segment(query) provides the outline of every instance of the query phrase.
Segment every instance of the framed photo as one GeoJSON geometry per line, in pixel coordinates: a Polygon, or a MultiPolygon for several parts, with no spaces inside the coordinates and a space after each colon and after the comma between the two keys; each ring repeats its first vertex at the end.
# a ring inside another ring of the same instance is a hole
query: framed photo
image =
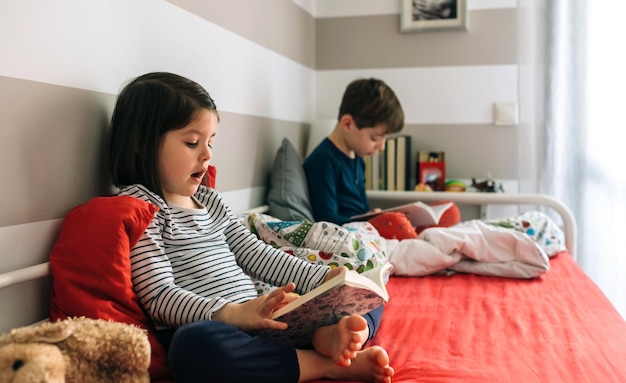
{"type": "Polygon", "coordinates": [[[401,0],[401,6],[400,14],[401,22],[401,32],[416,32],[442,30],[466,30],[468,25],[468,21],[467,0],[401,0]]]}

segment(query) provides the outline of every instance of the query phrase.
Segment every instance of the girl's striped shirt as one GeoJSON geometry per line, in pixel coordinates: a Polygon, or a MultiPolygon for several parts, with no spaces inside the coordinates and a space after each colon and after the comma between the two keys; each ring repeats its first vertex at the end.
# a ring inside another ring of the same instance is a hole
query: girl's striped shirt
{"type": "Polygon", "coordinates": [[[152,221],[131,251],[131,268],[133,285],[141,304],[155,322],[156,328],[178,327],[184,324],[210,318],[213,314],[229,302],[241,303],[258,297],[251,276],[273,285],[281,286],[294,281],[298,293],[305,293],[320,284],[328,271],[329,267],[313,265],[273,248],[260,240],[243,225],[225,204],[217,191],[201,186],[193,197],[204,209],[187,209],[165,203],[163,199],[141,185],[132,185],[122,189],[118,195],[126,195],[150,202],[159,208],[152,221]]]}

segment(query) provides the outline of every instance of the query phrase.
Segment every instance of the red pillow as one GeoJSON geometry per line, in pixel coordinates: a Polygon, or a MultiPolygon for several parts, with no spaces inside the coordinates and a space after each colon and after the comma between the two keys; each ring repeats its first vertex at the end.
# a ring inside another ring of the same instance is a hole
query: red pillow
{"type": "Polygon", "coordinates": [[[81,316],[92,318],[99,318],[136,325],[147,330],[152,352],[149,372],[153,381],[164,380],[173,380],[167,364],[167,356],[156,337],[150,321],[141,308],[132,285],[129,254],[131,250],[153,218],[158,208],[150,203],[128,196],[116,196],[114,197],[96,197],[70,211],[64,219],[59,236],[50,256],[50,265],[53,279],[50,320],[60,320],[68,317],[81,316]]]}
{"type": "Polygon", "coordinates": [[[217,171],[215,166],[209,165],[207,172],[203,178],[202,183],[206,186],[212,189],[215,189],[216,175],[216,171],[217,171]]]}
{"type": "Polygon", "coordinates": [[[377,230],[382,237],[388,239],[397,239],[399,240],[417,238],[417,235],[415,229],[406,215],[399,212],[385,212],[374,217],[368,220],[377,230]]]}

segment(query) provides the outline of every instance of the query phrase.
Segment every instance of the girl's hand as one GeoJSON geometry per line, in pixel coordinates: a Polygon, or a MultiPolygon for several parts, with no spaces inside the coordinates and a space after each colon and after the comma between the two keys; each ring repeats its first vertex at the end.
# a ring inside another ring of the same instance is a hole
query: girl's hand
{"type": "Polygon", "coordinates": [[[270,319],[273,312],[298,298],[296,295],[290,294],[295,288],[295,283],[290,283],[282,287],[278,288],[267,294],[243,303],[229,303],[213,315],[213,320],[218,320],[234,326],[244,331],[264,329],[272,329],[283,330],[287,328],[287,324],[285,323],[270,319]]]}
{"type": "Polygon", "coordinates": [[[339,267],[332,268],[327,274],[323,282],[326,282],[336,276],[340,274],[345,273],[350,271],[347,267],[343,266],[337,266],[339,267]]]}

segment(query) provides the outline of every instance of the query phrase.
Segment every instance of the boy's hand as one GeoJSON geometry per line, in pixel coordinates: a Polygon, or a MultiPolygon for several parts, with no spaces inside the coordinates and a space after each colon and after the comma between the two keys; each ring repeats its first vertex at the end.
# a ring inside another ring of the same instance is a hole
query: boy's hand
{"type": "Polygon", "coordinates": [[[290,283],[282,287],[278,288],[267,294],[243,303],[229,303],[213,315],[213,320],[218,320],[234,326],[244,331],[264,329],[272,329],[283,330],[287,328],[287,324],[285,323],[270,319],[273,312],[285,305],[297,299],[296,295],[290,294],[295,288],[295,283],[290,283]]]}

